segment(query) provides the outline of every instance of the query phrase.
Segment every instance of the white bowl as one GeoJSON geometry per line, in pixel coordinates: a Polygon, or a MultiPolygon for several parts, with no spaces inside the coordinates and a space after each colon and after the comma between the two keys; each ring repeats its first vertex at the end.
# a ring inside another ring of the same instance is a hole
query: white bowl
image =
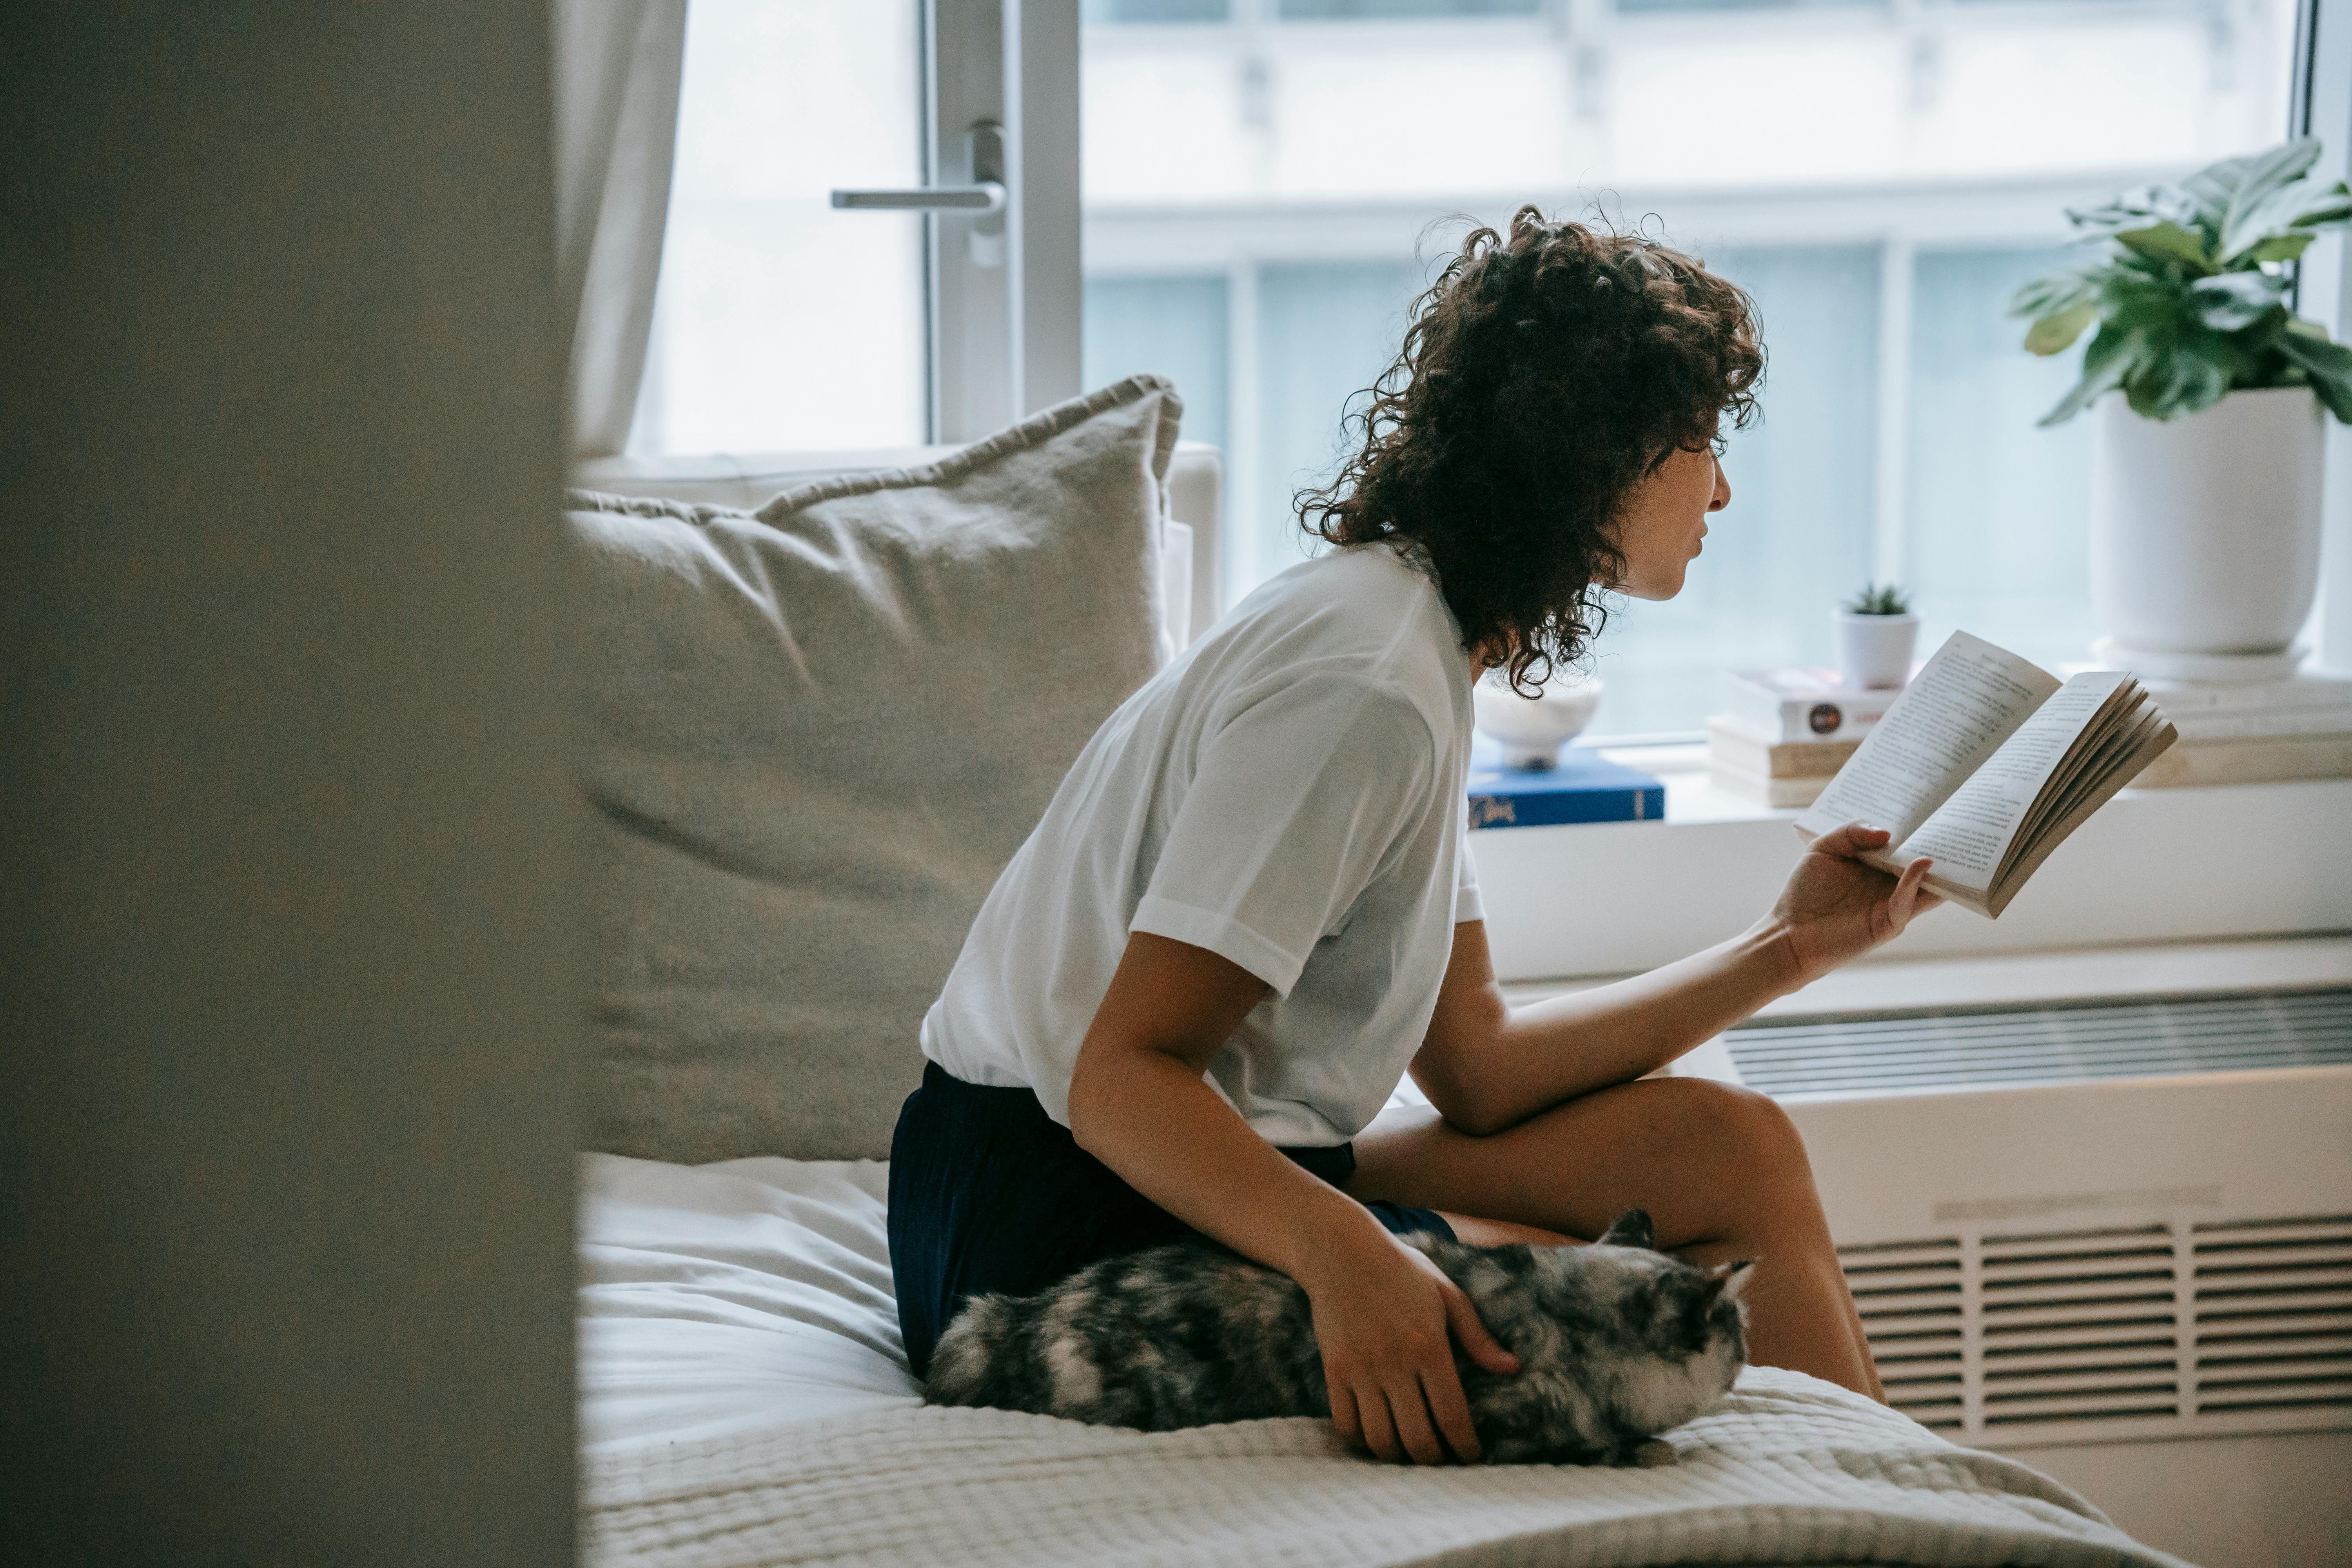
{"type": "Polygon", "coordinates": [[[1603,696],[1604,685],[1599,679],[1580,678],[1564,673],[1548,682],[1538,698],[1530,700],[1514,692],[1499,670],[1487,672],[1473,688],[1476,727],[1502,746],[1507,766],[1538,771],[1557,766],[1559,747],[1589,725],[1603,696]]]}

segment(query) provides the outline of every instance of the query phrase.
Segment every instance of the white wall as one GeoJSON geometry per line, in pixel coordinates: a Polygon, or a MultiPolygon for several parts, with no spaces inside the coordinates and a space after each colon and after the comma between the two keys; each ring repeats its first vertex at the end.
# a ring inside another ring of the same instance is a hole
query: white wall
{"type": "Polygon", "coordinates": [[[561,657],[560,448],[546,9],[522,0],[425,6],[144,7],[67,0],[11,7],[0,71],[0,1530],[12,1562],[550,1564],[572,1555],[572,1052],[579,1011],[561,657]]]}

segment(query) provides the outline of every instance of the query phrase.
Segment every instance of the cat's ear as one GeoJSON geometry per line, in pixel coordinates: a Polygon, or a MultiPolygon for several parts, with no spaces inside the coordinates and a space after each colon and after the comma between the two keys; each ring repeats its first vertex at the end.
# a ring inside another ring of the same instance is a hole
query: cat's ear
{"type": "Polygon", "coordinates": [[[1708,1295],[1740,1301],[1753,1277],[1754,1259],[1742,1259],[1718,1265],[1708,1270],[1710,1284],[1708,1295]]]}
{"type": "Polygon", "coordinates": [[[1599,1239],[1600,1245],[1654,1249],[1654,1237],[1651,1218],[1645,1210],[1636,1207],[1628,1210],[1618,1217],[1599,1239]]]}

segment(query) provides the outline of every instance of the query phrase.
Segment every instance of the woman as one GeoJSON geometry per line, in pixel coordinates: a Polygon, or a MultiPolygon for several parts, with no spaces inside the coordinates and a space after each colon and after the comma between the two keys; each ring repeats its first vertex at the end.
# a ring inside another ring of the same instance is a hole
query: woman
{"type": "Polygon", "coordinates": [[[967,1296],[1035,1291],[1097,1258],[1199,1232],[1288,1274],[1307,1290],[1340,1434],[1385,1459],[1477,1456],[1452,1343],[1494,1372],[1516,1369],[1460,1291],[1396,1236],[1432,1229],[1476,1244],[1593,1237],[1623,1207],[1647,1207],[1661,1245],[1699,1263],[1760,1258],[1750,1302],[1750,1358],[1879,1393],[1798,1136],[1769,1100],[1701,1079],[1642,1078],[1774,998],[1892,937],[1926,907],[1924,859],[1894,879],[1855,859],[1885,837],[1851,826],[1809,848],[1774,908],[1739,938],[1646,976],[1512,1012],[1495,982],[1464,832],[1474,677],[1496,665],[1525,688],[1579,655],[1601,622],[1600,592],[1671,598],[1730,490],[1717,459],[1719,417],[1748,418],[1763,360],[1747,299],[1694,261],[1643,239],[1546,221],[1526,208],[1504,237],[1479,229],[1418,303],[1399,359],[1375,387],[1361,449],[1303,514],[1334,550],[1265,584],[1105,722],[991,894],[922,1032],[927,1072],[894,1139],[888,1225],[902,1322],[916,1371],[967,1296]],[[1380,1114],[1407,1069],[1435,1110],[1380,1114]]]}

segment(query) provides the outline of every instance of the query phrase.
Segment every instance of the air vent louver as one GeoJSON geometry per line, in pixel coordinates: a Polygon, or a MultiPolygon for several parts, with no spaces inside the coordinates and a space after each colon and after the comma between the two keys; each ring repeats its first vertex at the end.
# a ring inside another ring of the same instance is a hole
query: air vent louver
{"type": "Polygon", "coordinates": [[[1840,1254],[1891,1405],[1926,1425],[1984,1447],[2352,1426],[2352,1215],[2294,1219],[2178,1222],[2122,1228],[2022,1234],[1967,1232],[1951,1237],[1843,1248],[1840,1254]]]}
{"type": "Polygon", "coordinates": [[[1845,1249],[1842,1254],[1849,1284],[1863,1317],[1871,1352],[1891,1405],[1930,1428],[1958,1432],[1963,1425],[1963,1286],[1959,1243],[1945,1241],[1845,1249]]]}
{"type": "Polygon", "coordinates": [[[2263,1068],[2352,1063],[2352,989],[2337,988],[2032,1008],[1777,1020],[1736,1028],[1724,1037],[1743,1083],[1783,1100],[2263,1068]]]}
{"type": "Polygon", "coordinates": [[[1983,1421],[1988,1427],[2050,1421],[2175,1415],[2179,1411],[2174,1246],[2168,1226],[1985,1237],[1980,1241],[1983,1341],[1983,1421]]]}
{"type": "Polygon", "coordinates": [[[2196,1225],[2190,1234],[2198,1405],[2200,1412],[2311,1409],[2329,1406],[2352,1409],[2352,1218],[2196,1225]]]}

